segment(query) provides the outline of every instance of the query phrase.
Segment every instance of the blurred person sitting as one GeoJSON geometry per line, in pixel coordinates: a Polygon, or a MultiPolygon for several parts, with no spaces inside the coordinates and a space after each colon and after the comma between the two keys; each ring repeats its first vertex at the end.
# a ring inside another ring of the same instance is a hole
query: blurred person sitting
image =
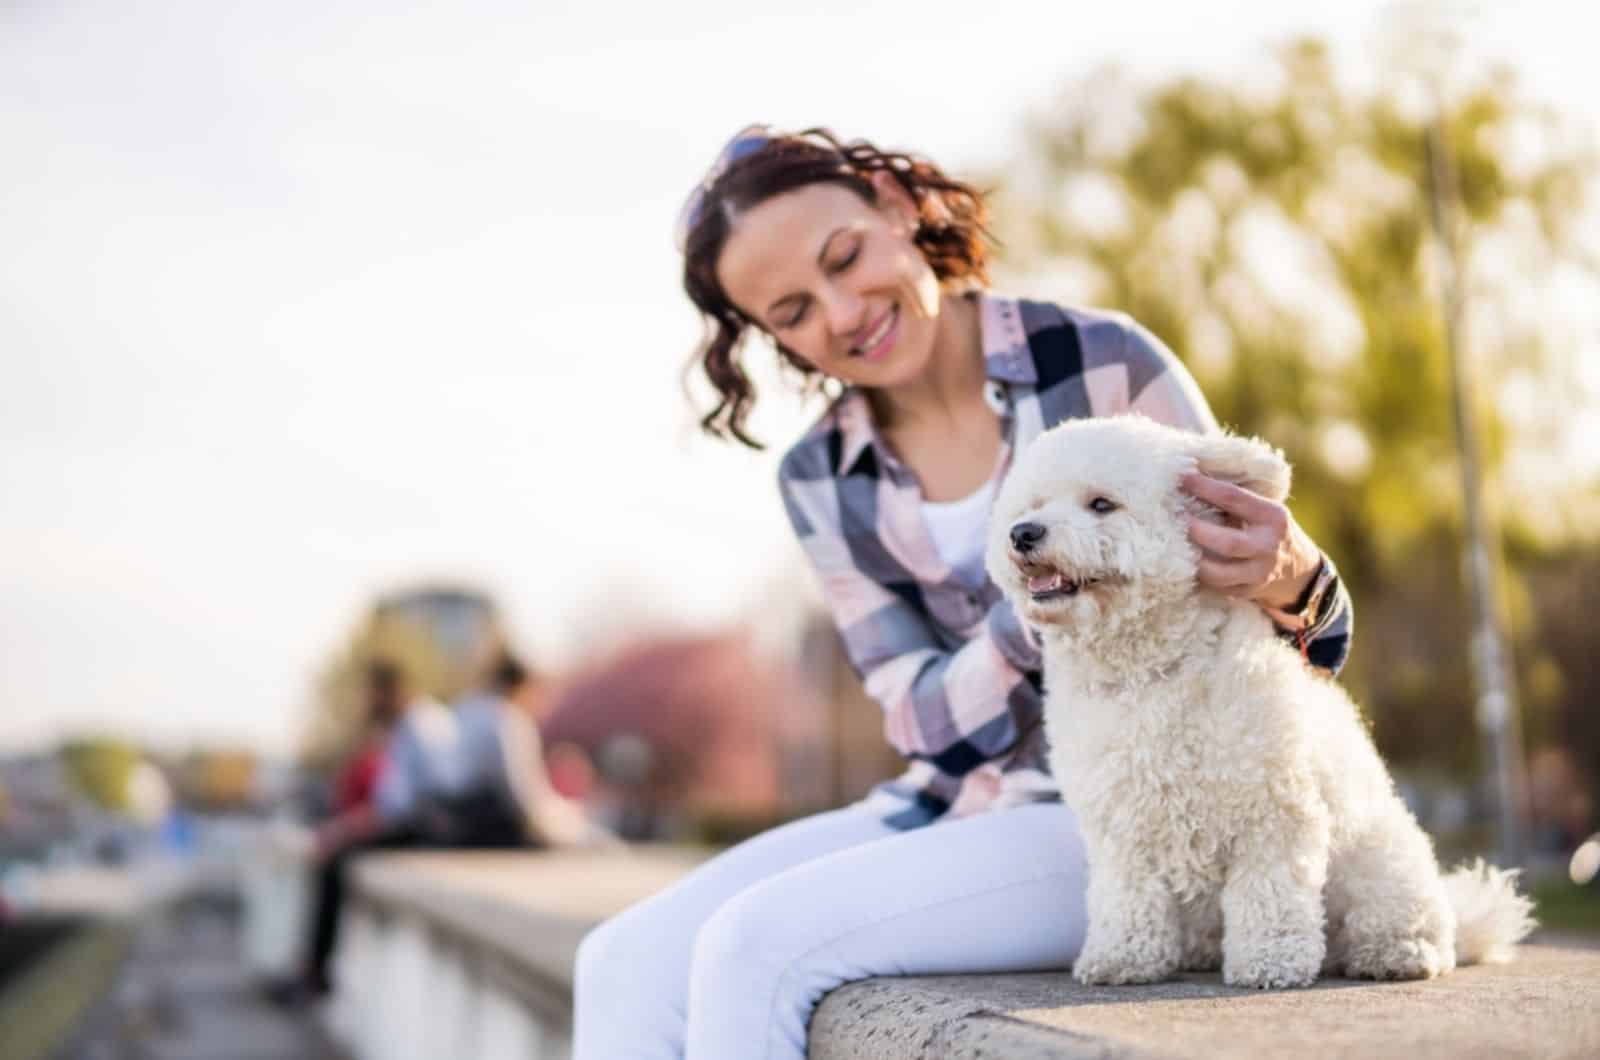
{"type": "Polygon", "coordinates": [[[339,815],[317,832],[316,855],[320,863],[309,962],[295,995],[321,996],[330,990],[329,961],[335,947],[349,861],[366,850],[414,847],[487,848],[615,844],[617,840],[590,820],[580,807],[555,791],[546,774],[536,721],[545,699],[536,677],[516,659],[502,655],[478,689],[459,700],[453,710],[428,697],[412,696],[396,672],[374,670],[373,695],[391,694],[404,705],[384,751],[384,762],[370,804],[339,815]]]}
{"type": "Polygon", "coordinates": [[[366,670],[367,717],[387,720],[388,732],[365,764],[358,755],[341,774],[334,816],[317,828],[312,852],[317,874],[307,963],[299,978],[274,990],[280,999],[299,1000],[327,993],[331,986],[326,969],[336,943],[348,865],[352,857],[367,850],[415,846],[426,842],[429,836],[419,811],[420,794],[440,788],[448,778],[458,737],[452,712],[434,699],[415,693],[400,666],[388,660],[376,660],[366,670]],[[375,777],[367,773],[376,762],[375,777]]]}
{"type": "Polygon", "coordinates": [[[369,729],[362,747],[345,763],[334,783],[334,815],[315,830],[315,857],[323,862],[345,848],[383,838],[409,838],[416,830],[414,817],[417,792],[438,788],[445,781],[457,738],[454,719],[448,709],[430,697],[415,694],[399,665],[382,659],[371,662],[366,673],[367,716],[369,729]]]}
{"type": "Polygon", "coordinates": [[[539,846],[605,845],[616,840],[605,830],[592,822],[579,803],[567,797],[551,782],[537,725],[550,701],[538,676],[512,656],[504,656],[495,664],[485,688],[458,703],[460,791],[447,802],[457,819],[471,818],[471,827],[491,838],[508,839],[514,834],[529,844],[539,846]]]}

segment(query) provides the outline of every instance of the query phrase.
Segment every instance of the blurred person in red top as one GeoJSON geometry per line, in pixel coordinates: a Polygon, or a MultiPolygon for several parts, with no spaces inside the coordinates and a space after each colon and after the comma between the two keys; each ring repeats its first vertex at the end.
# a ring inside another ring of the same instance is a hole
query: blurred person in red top
{"type": "Polygon", "coordinates": [[[385,829],[376,805],[378,786],[388,762],[390,744],[395,727],[404,713],[410,694],[400,668],[391,661],[380,659],[369,664],[365,676],[366,716],[359,744],[340,768],[334,780],[333,815],[316,830],[316,851],[320,860],[350,844],[374,837],[385,829]]]}
{"type": "Polygon", "coordinates": [[[413,845],[417,838],[409,822],[397,822],[385,816],[379,803],[380,783],[393,764],[392,750],[400,724],[412,703],[413,693],[399,665],[382,658],[369,663],[365,675],[366,715],[360,743],[339,769],[334,780],[333,815],[316,827],[313,852],[315,879],[311,933],[307,957],[299,975],[271,986],[273,999],[287,1003],[299,1003],[328,992],[327,964],[336,936],[338,910],[342,900],[345,861],[352,853],[369,848],[413,845]]]}
{"type": "Polygon", "coordinates": [[[386,661],[376,661],[368,669],[366,716],[358,744],[339,769],[333,786],[333,809],[336,816],[362,811],[371,806],[386,759],[386,748],[392,730],[401,713],[402,705],[398,668],[386,661]]]}

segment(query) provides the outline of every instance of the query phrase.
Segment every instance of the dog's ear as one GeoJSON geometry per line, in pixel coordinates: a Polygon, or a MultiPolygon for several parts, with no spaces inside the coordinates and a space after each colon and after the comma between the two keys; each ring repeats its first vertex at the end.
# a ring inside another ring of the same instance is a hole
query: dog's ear
{"type": "Polygon", "coordinates": [[[1224,434],[1200,436],[1194,443],[1192,451],[1199,471],[1209,476],[1233,483],[1274,501],[1281,502],[1288,496],[1291,477],[1290,466],[1280,451],[1260,439],[1224,434]]]}

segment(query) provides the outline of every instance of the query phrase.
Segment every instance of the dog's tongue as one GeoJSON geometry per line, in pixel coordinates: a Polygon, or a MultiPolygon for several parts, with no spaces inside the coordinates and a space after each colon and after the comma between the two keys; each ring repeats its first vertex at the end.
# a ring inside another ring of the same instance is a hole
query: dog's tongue
{"type": "Polygon", "coordinates": [[[1058,571],[1049,574],[1031,575],[1027,583],[1028,590],[1032,593],[1039,593],[1057,590],[1062,587],[1063,577],[1058,571]]]}

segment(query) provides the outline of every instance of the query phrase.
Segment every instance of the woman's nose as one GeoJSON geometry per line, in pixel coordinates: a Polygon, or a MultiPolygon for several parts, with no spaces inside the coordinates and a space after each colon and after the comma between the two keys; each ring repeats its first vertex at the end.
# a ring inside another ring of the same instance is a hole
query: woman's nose
{"type": "Polygon", "coordinates": [[[834,334],[847,340],[853,339],[856,333],[866,324],[864,300],[853,292],[837,287],[831,287],[824,297],[824,303],[830,327],[834,334]]]}

